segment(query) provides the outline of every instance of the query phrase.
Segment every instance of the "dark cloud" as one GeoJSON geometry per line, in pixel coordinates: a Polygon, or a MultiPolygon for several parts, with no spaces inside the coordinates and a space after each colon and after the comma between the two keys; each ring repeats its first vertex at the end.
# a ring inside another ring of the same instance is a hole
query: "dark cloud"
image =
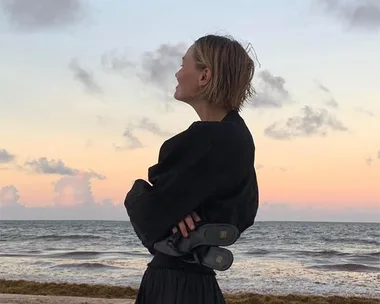
{"type": "Polygon", "coordinates": [[[10,24],[17,29],[29,31],[49,28],[60,28],[77,23],[83,19],[85,15],[85,11],[84,0],[0,0],[0,9],[2,9],[10,24]]]}
{"type": "Polygon", "coordinates": [[[101,179],[99,180],[106,179],[105,176],[97,173],[91,170],[87,171],[83,171],[67,166],[62,160],[58,159],[50,159],[50,160],[45,157],[42,157],[26,162],[24,166],[33,170],[35,173],[42,174],[62,175],[67,176],[85,176],[90,178],[101,179]]]}
{"type": "Polygon", "coordinates": [[[80,66],[77,59],[72,59],[69,64],[70,69],[74,74],[75,79],[81,83],[85,88],[88,93],[95,94],[102,94],[103,91],[96,81],[94,76],[92,72],[88,70],[87,70],[80,66]]]}
{"type": "Polygon", "coordinates": [[[15,159],[15,155],[10,153],[6,150],[4,149],[0,149],[0,163],[7,163],[11,162],[15,159]]]}
{"type": "Polygon", "coordinates": [[[351,28],[356,28],[368,30],[380,30],[380,2],[377,0],[350,0],[352,1],[344,0],[315,0],[319,6],[321,8],[327,13],[337,18],[347,24],[351,28]]]}
{"type": "Polygon", "coordinates": [[[280,108],[292,101],[289,92],[285,87],[286,83],[284,78],[280,76],[275,76],[268,71],[264,70],[257,74],[257,80],[256,93],[253,98],[249,101],[249,105],[254,108],[280,108]]]}
{"type": "Polygon", "coordinates": [[[8,207],[13,206],[20,205],[19,198],[20,200],[20,196],[17,188],[13,185],[9,185],[2,187],[0,190],[0,207],[8,207]]]}
{"type": "Polygon", "coordinates": [[[348,129],[335,116],[325,109],[314,109],[310,106],[306,106],[301,109],[301,115],[288,118],[285,123],[276,122],[266,128],[264,132],[266,136],[279,140],[287,140],[299,137],[306,137],[318,135],[319,136],[325,136],[330,131],[347,131],[348,129]]]}

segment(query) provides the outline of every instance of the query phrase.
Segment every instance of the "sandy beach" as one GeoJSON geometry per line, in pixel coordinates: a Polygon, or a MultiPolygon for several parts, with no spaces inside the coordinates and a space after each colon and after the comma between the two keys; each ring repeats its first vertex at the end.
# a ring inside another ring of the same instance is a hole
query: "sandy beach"
{"type": "MultiPolygon", "coordinates": [[[[58,303],[73,304],[133,304],[137,291],[129,287],[124,287],[101,285],[80,284],[58,283],[44,283],[28,281],[22,281],[0,280],[0,304],[54,304],[58,303]]],[[[236,293],[234,294],[225,294],[226,299],[228,304],[302,304],[300,303],[316,304],[380,304],[380,299],[375,299],[360,297],[327,296],[311,295],[296,295],[294,294],[282,295],[247,293],[236,293]]]]}
{"type": "Polygon", "coordinates": [[[58,303],[73,304],[133,304],[135,300],[121,299],[115,299],[93,298],[76,297],[48,296],[25,295],[11,294],[0,294],[0,303],[3,304],[54,304],[58,303]]]}

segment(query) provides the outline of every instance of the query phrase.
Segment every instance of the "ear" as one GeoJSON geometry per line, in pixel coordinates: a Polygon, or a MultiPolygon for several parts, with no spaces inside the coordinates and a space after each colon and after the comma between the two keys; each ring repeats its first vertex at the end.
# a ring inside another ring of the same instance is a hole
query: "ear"
{"type": "Polygon", "coordinates": [[[201,73],[199,79],[199,85],[202,86],[202,87],[207,85],[211,80],[211,70],[208,68],[204,68],[201,73]]]}

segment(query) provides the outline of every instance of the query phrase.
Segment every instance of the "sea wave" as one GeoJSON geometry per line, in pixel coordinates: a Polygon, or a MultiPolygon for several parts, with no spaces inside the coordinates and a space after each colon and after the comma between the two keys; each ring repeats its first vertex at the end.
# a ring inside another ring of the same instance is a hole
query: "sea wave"
{"type": "Polygon", "coordinates": [[[373,245],[380,245],[380,241],[372,239],[367,239],[349,238],[338,238],[322,237],[322,240],[328,243],[336,243],[353,244],[358,245],[356,244],[373,245]]]}
{"type": "Polygon", "coordinates": [[[102,270],[109,269],[122,269],[121,267],[113,266],[101,263],[67,263],[65,264],[61,264],[53,266],[50,268],[70,269],[74,268],[79,269],[93,270],[102,269],[102,270]]]}
{"type": "Polygon", "coordinates": [[[337,271],[358,272],[380,272],[380,267],[370,266],[369,266],[362,264],[350,263],[347,263],[343,264],[334,264],[314,265],[307,268],[313,269],[317,269],[331,271],[337,271]]]}
{"type": "Polygon", "coordinates": [[[56,259],[79,259],[77,260],[86,259],[96,259],[104,257],[105,258],[127,258],[131,256],[148,256],[150,254],[138,251],[68,251],[46,254],[41,251],[33,251],[31,252],[6,253],[0,253],[0,257],[13,257],[15,258],[20,257],[31,258],[35,257],[39,258],[56,259]]]}

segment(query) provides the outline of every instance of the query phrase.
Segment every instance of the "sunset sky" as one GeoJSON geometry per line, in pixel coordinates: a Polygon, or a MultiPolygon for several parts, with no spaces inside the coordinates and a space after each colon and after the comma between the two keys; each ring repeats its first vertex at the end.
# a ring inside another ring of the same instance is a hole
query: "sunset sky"
{"type": "Polygon", "coordinates": [[[205,34],[229,34],[245,44],[251,43],[260,61],[253,79],[257,94],[241,112],[254,137],[256,146],[256,162],[260,191],[259,220],[380,221],[380,32],[380,5],[378,0],[349,1],[311,0],[190,1],[60,0],[0,0],[0,219],[128,219],[123,204],[125,195],[135,178],[146,178],[147,168],[156,162],[159,148],[163,141],[186,128],[198,118],[193,109],[171,98],[176,82],[174,74],[180,66],[183,54],[195,39],[205,34]]]}

